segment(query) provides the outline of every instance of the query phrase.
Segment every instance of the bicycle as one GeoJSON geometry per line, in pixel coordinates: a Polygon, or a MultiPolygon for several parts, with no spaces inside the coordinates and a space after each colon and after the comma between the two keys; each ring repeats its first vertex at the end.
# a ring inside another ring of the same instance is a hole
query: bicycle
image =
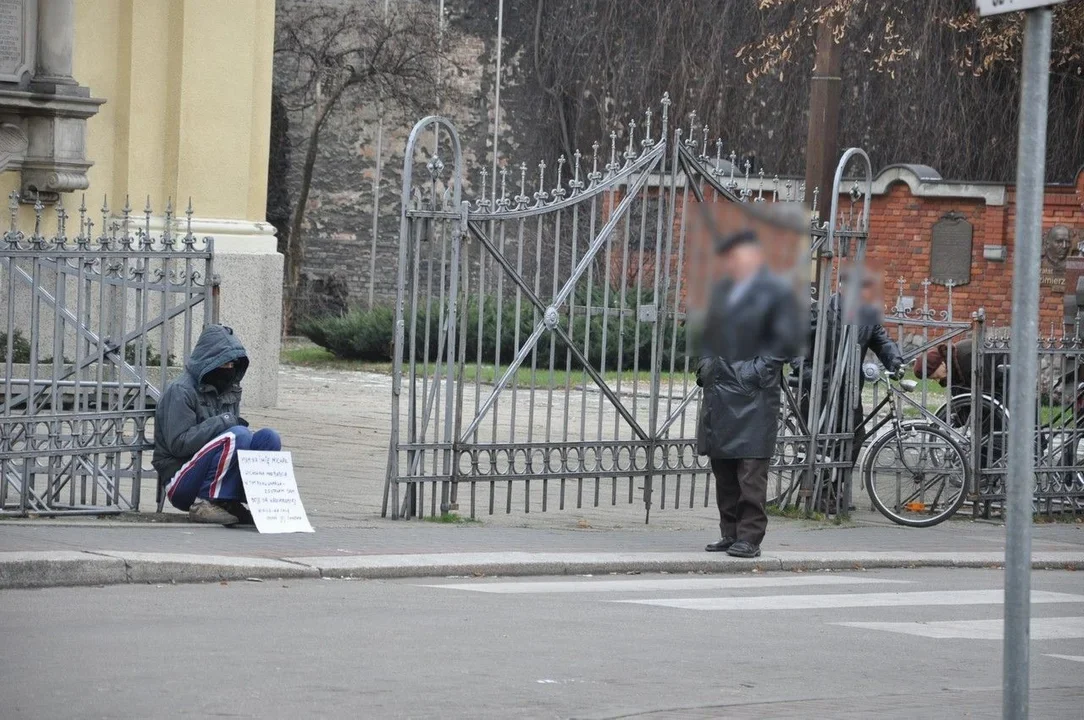
{"type": "MultiPolygon", "coordinates": [[[[911,527],[927,527],[938,524],[954,514],[965,501],[971,478],[966,441],[956,432],[906,395],[918,387],[917,381],[903,379],[868,364],[862,368],[867,381],[882,384],[886,390],[883,398],[861,421],[868,429],[861,459],[860,476],[875,508],[892,522],[911,527]],[[923,418],[910,420],[904,418],[903,407],[905,402],[919,411],[923,418]],[[886,405],[890,411],[870,426],[886,405]]],[[[789,444],[800,448],[782,469],[798,469],[807,464],[806,448],[799,442],[789,444]]],[[[782,421],[784,448],[788,434],[800,435],[801,423],[791,416],[782,421]]],[[[795,473],[788,487],[779,489],[774,498],[777,502],[789,498],[799,484],[800,473],[795,473]]],[[[839,464],[829,453],[818,448],[814,465],[839,464]]],[[[800,405],[787,390],[788,402],[792,411],[800,405]]],[[[828,493],[839,492],[838,483],[825,483],[828,493]]],[[[824,501],[829,508],[833,503],[830,497],[824,501]]],[[[788,386],[797,387],[789,379],[788,386]]]]}
{"type": "MultiPolygon", "coordinates": [[[[1035,468],[1061,486],[1061,491],[1075,493],[1084,491],[1084,467],[1080,463],[1084,456],[1084,382],[1079,382],[1071,399],[1051,408],[1049,419],[1039,425],[1036,431],[1035,468]]],[[[1001,395],[982,394],[979,399],[982,408],[978,426],[980,449],[979,467],[983,470],[994,470],[988,474],[980,473],[979,496],[996,495],[1002,492],[1004,470],[1007,464],[1007,422],[1010,415],[1001,395]]],[[[956,394],[934,414],[970,441],[972,437],[971,415],[973,400],[971,394],[956,394]]],[[[998,373],[1007,373],[1010,365],[997,365],[998,373]]]]}
{"type": "Polygon", "coordinates": [[[877,414],[883,406],[890,404],[888,415],[880,420],[869,432],[873,439],[866,452],[861,473],[870,499],[879,512],[897,524],[912,527],[931,527],[952,516],[964,504],[971,481],[971,469],[968,456],[966,439],[905,394],[918,387],[917,381],[895,378],[886,371],[877,379],[889,391],[867,418],[866,422],[877,414]],[[903,402],[917,409],[923,418],[912,420],[903,420],[903,402]],[[882,434],[876,431],[890,423],[892,427],[882,434]],[[897,379],[899,388],[892,386],[892,379],[897,379]]]}

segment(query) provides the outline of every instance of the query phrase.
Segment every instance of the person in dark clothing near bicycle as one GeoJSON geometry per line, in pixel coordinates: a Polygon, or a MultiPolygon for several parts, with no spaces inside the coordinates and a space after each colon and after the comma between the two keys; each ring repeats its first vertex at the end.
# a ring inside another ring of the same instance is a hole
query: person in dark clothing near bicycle
{"type": "MultiPolygon", "coordinates": [[[[903,354],[881,323],[883,310],[880,276],[867,270],[860,271],[851,268],[844,270],[840,290],[829,298],[825,318],[825,326],[823,375],[820,380],[822,407],[830,405],[828,395],[844,326],[844,297],[848,291],[848,283],[854,281],[860,282],[858,297],[860,306],[854,316],[857,326],[857,340],[860,363],[871,350],[888,371],[898,375],[903,367],[903,354]]],[[[800,408],[803,418],[808,418],[812,392],[814,358],[818,316],[818,309],[814,303],[811,308],[811,317],[806,357],[792,362],[792,372],[801,378],[802,390],[800,408]]],[[[853,410],[854,443],[852,450],[852,460],[856,460],[865,439],[864,412],[860,403],[853,410]]],[[[839,410],[834,425],[834,433],[842,429],[845,409],[840,398],[839,410]]],[[[865,382],[864,374],[859,372],[859,394],[865,382]]],[[[840,387],[846,398],[846,387],[840,387]]]]}
{"type": "MultiPolygon", "coordinates": [[[[952,395],[970,394],[972,390],[974,354],[973,341],[969,338],[957,342],[952,345],[951,354],[946,344],[941,344],[915,359],[912,369],[916,377],[935,380],[943,387],[951,385],[952,395]]],[[[983,393],[1001,399],[1006,397],[1008,355],[991,352],[983,355],[981,368],[983,393]]]]}
{"type": "Polygon", "coordinates": [[[720,517],[721,538],[705,547],[708,552],[726,552],[734,557],[751,558],[759,556],[768,521],[765,509],[769,462],[774,453],[781,399],[780,390],[781,370],[787,358],[801,351],[803,331],[798,301],[791,287],[768,267],[763,250],[754,231],[744,231],[723,238],[715,245],[725,264],[725,278],[714,286],[702,330],[703,340],[696,381],[703,390],[697,432],[699,454],[708,456],[716,483],[716,496],[720,517]]]}
{"type": "MultiPolygon", "coordinates": [[[[975,365],[973,340],[969,338],[954,343],[950,349],[946,344],[941,344],[915,359],[912,369],[916,377],[938,381],[942,387],[951,387],[951,401],[937,410],[936,415],[961,432],[970,432],[971,412],[975,365]]],[[[982,450],[981,461],[984,467],[997,465],[1006,452],[1007,404],[1008,356],[1001,352],[980,353],[977,371],[981,376],[982,397],[979,401],[983,409],[978,428],[982,450]]]]}

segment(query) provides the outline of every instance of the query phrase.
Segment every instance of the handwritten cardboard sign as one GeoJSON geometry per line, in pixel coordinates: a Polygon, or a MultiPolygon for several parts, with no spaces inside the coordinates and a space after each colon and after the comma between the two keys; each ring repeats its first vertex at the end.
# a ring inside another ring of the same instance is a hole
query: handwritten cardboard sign
{"type": "Polygon", "coordinates": [[[293,469],[291,452],[285,451],[275,452],[267,451],[237,450],[237,456],[248,505],[258,531],[264,533],[315,532],[309,522],[299,494],[293,469]]]}

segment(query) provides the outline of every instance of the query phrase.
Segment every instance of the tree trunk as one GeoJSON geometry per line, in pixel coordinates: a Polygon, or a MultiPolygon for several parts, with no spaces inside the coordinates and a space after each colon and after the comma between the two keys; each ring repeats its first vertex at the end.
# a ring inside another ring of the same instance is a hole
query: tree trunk
{"type": "Polygon", "coordinates": [[[317,105],[315,118],[307,140],[307,147],[302,172],[298,197],[291,219],[284,260],[285,270],[285,291],[283,297],[283,330],[284,334],[292,328],[294,315],[294,305],[300,280],[300,275],[304,260],[306,241],[302,231],[307,202],[310,192],[319,143],[320,133],[329,114],[341,95],[341,88],[322,104],[317,105]]]}

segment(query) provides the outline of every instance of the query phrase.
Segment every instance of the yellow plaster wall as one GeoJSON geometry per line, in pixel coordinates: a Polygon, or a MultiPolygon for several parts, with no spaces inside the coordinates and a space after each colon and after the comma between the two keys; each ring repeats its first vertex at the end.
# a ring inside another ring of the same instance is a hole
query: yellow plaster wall
{"type": "MultiPolygon", "coordinates": [[[[95,163],[89,172],[88,207],[98,211],[106,194],[114,208],[129,194],[134,208],[141,211],[148,195],[159,214],[170,196],[182,208],[191,197],[197,217],[264,221],[265,213],[275,0],[75,0],[74,77],[94,95],[107,101],[87,124],[88,157],[95,163]]],[[[0,189],[6,194],[19,186],[16,172],[0,174],[0,189]]],[[[79,204],[78,194],[63,197],[70,215],[79,204]]]]}

